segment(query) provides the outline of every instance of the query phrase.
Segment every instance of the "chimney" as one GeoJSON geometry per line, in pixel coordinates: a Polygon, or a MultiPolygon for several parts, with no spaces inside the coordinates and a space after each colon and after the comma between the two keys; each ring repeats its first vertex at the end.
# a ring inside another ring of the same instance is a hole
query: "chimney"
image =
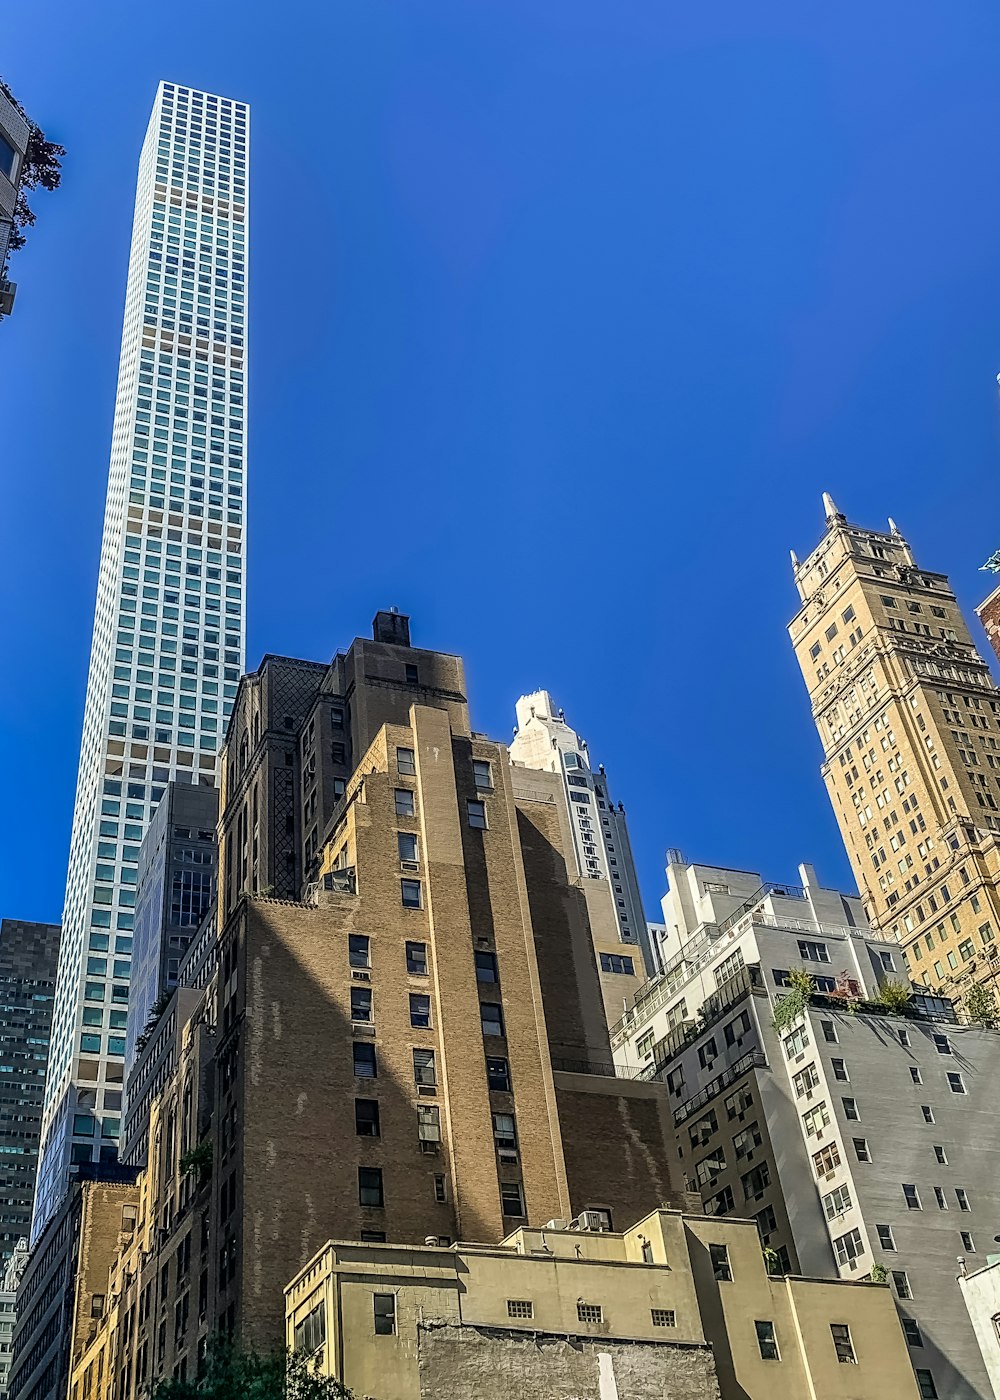
{"type": "Polygon", "coordinates": [[[410,636],[409,617],[400,613],[396,608],[378,611],[373,621],[373,637],[376,642],[403,647],[411,647],[410,636]]]}

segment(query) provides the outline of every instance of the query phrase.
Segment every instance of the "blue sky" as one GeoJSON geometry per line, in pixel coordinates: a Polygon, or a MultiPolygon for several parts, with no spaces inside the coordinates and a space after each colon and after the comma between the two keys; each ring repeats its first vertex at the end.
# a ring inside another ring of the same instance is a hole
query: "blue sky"
{"type": "Polygon", "coordinates": [[[0,560],[0,915],[53,920],[60,915],[93,611],[136,161],[159,77],[246,99],[252,104],[249,665],[267,651],[324,659],[367,628],[378,606],[410,611],[417,642],[466,655],[476,727],[506,738],[518,694],[545,686],[587,738],[628,810],[649,914],[656,912],[664,847],[788,879],[805,859],[831,884],[851,878],[818,772],[819,748],[784,627],[796,608],[787,549],[809,550],[822,530],[821,490],[861,524],[894,516],[926,566],[949,572],[969,611],[990,588],[977,566],[1000,544],[996,499],[1000,352],[999,10],[992,0],[883,0],[842,8],[784,0],[679,5],[673,0],[333,0],[276,7],[253,0],[147,6],[116,0],[85,6],[37,0],[4,16],[4,75],[34,118],[68,149],[63,190],[35,198],[39,224],[11,269],[20,287],[15,315],[0,326],[0,560]]]}

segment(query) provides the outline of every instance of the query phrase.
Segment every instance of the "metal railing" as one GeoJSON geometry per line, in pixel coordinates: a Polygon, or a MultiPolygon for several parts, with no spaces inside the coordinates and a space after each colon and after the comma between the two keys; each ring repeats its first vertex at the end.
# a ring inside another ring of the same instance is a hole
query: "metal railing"
{"type": "Polygon", "coordinates": [[[701,1108],[754,1068],[768,1068],[768,1061],[762,1050],[754,1050],[736,1062],[707,1084],[697,1093],[674,1110],[674,1126],[678,1127],[701,1108]]]}

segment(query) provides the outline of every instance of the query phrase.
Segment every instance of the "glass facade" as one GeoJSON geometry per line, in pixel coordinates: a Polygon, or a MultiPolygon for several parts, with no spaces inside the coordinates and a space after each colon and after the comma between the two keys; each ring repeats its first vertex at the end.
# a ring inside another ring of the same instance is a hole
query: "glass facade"
{"type": "MultiPolygon", "coordinates": [[[[33,1233],[37,1234],[59,1202],[71,1163],[116,1160],[140,844],[169,781],[215,785],[218,751],[244,662],[245,596],[247,177],[249,113],[245,104],[161,82],[140,157],[93,638],[69,864],[33,1233]]],[[[195,893],[180,889],[177,900],[194,908],[195,893]]]]}

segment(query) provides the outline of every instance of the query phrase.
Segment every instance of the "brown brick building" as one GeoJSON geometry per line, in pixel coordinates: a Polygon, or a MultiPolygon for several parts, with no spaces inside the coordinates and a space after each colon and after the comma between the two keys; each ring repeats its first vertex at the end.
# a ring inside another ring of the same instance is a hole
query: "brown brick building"
{"type": "Polygon", "coordinates": [[[392,1242],[469,1239],[494,1243],[515,1228],[600,1210],[610,1226],[684,1201],[671,1178],[669,1117],[661,1085],[615,1078],[586,903],[568,873],[570,834],[554,776],[512,769],[505,747],[470,731],[461,659],[410,647],[407,619],[380,613],[373,641],[358,641],[327,668],[271,657],[241,685],[224,749],[218,964],[183,1032],[174,1071],[153,1107],[139,1236],[118,1264],[119,1320],[107,1365],[120,1379],[121,1398],[160,1375],[192,1374],[207,1336],[221,1327],[265,1347],[283,1336],[283,1285],[329,1237],[392,1242]]]}

